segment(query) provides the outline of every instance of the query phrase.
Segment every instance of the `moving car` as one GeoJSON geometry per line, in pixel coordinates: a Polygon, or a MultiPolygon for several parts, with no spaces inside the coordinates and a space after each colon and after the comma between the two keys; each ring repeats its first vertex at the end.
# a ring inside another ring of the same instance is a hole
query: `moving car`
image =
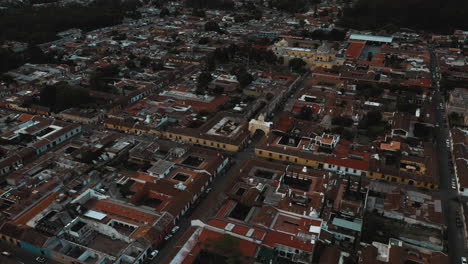
{"type": "Polygon", "coordinates": [[[3,251],[1,254],[4,256],[8,256],[7,257],[11,256],[11,253],[7,251],[3,251]]]}
{"type": "Polygon", "coordinates": [[[164,240],[168,240],[172,238],[174,236],[171,234],[169,234],[165,236],[164,239],[164,240]]]}
{"type": "Polygon", "coordinates": [[[151,252],[148,258],[151,260],[153,260],[159,253],[159,251],[157,250],[155,250],[151,252]]]}

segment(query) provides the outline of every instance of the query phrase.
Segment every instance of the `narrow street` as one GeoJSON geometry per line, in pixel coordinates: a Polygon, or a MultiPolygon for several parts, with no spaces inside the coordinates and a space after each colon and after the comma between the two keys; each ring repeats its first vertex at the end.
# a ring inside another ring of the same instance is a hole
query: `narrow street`
{"type": "MultiPolygon", "coordinates": [[[[205,222],[217,212],[225,199],[226,186],[231,186],[231,180],[233,184],[236,176],[244,162],[244,161],[256,157],[254,152],[255,146],[261,138],[261,135],[254,135],[243,149],[233,154],[232,160],[230,166],[225,173],[217,176],[211,184],[210,188],[213,190],[200,200],[188,214],[181,218],[178,224],[180,229],[172,238],[160,247],[158,256],[151,261],[145,262],[153,264],[159,263],[167,257],[184,233],[190,226],[191,220],[199,219],[205,222]]],[[[303,75],[294,88],[284,99],[283,105],[281,105],[272,113],[272,117],[276,113],[283,110],[284,104],[289,98],[289,96],[297,91],[297,87],[301,87],[311,72],[308,72],[303,75]]]]}
{"type": "Polygon", "coordinates": [[[447,227],[448,251],[450,263],[460,263],[461,256],[465,256],[465,239],[463,227],[457,227],[456,222],[457,212],[461,212],[459,203],[458,202],[458,191],[451,188],[451,181],[454,176],[450,172],[449,154],[450,150],[447,148],[446,141],[449,137],[448,123],[444,110],[438,108],[440,104],[444,105],[444,100],[440,92],[440,88],[438,84],[436,58],[433,50],[431,50],[432,60],[431,68],[435,91],[433,98],[433,107],[436,108],[436,120],[439,125],[435,130],[436,141],[435,145],[437,156],[440,180],[440,192],[442,203],[443,214],[445,218],[445,222],[447,227]]]}
{"type": "MultiPolygon", "coordinates": [[[[0,252],[6,251],[11,253],[12,255],[8,258],[10,258],[17,261],[17,263],[30,264],[39,263],[35,260],[39,255],[32,254],[31,252],[4,242],[0,240],[0,252]]],[[[54,260],[47,259],[47,264],[59,264],[59,262],[53,261],[54,260]]]]}
{"type": "Polygon", "coordinates": [[[178,224],[180,229],[176,234],[159,249],[159,253],[157,257],[151,261],[147,262],[153,264],[160,263],[168,256],[184,233],[190,226],[190,222],[193,220],[198,219],[205,222],[216,213],[221,206],[225,199],[224,194],[226,190],[226,186],[230,186],[231,181],[235,179],[239,170],[246,160],[253,158],[255,156],[254,151],[254,146],[260,138],[253,138],[251,142],[242,150],[236,153],[232,160],[230,167],[226,172],[217,176],[211,184],[212,191],[210,192],[204,197],[182,218],[178,224]]]}

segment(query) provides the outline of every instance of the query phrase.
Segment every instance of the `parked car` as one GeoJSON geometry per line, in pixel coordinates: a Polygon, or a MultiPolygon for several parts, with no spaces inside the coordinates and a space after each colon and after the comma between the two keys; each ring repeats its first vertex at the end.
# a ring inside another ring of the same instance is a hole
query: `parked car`
{"type": "Polygon", "coordinates": [[[46,263],[46,259],[42,257],[37,257],[36,260],[38,263],[46,263]]]}
{"type": "Polygon", "coordinates": [[[1,254],[4,256],[8,256],[7,257],[11,256],[11,253],[7,251],[3,251],[1,254]]]}
{"type": "Polygon", "coordinates": [[[165,240],[167,241],[168,240],[172,238],[174,236],[171,234],[169,234],[165,236],[164,239],[165,240]]]}
{"type": "Polygon", "coordinates": [[[452,189],[457,189],[457,184],[455,178],[452,178],[451,183],[452,189]]]}
{"type": "Polygon", "coordinates": [[[466,257],[461,257],[461,263],[463,264],[467,264],[468,263],[466,257]]]}
{"type": "Polygon", "coordinates": [[[171,231],[172,234],[173,232],[173,234],[177,232],[180,228],[179,226],[174,226],[171,231]]]}
{"type": "Polygon", "coordinates": [[[157,250],[155,250],[151,252],[148,258],[151,260],[153,260],[159,253],[159,251],[157,250]]]}

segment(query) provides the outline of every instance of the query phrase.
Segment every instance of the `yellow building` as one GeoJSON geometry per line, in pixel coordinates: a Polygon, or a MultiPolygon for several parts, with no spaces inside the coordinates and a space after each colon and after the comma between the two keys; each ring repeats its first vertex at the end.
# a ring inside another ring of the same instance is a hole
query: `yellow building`
{"type": "Polygon", "coordinates": [[[344,64],[345,58],[337,56],[337,51],[330,47],[327,42],[323,42],[317,49],[309,48],[295,47],[291,47],[289,42],[283,39],[273,45],[272,50],[278,58],[283,58],[283,62],[287,65],[291,59],[296,58],[302,59],[305,63],[306,61],[308,67],[312,69],[317,67],[321,67],[330,69],[334,66],[340,66],[344,64]]]}
{"type": "Polygon", "coordinates": [[[206,122],[198,128],[176,127],[167,129],[166,131],[162,132],[162,136],[170,140],[183,142],[227,151],[236,152],[243,148],[249,137],[248,125],[241,115],[224,112],[219,112],[218,114],[206,122]]]}
{"type": "Polygon", "coordinates": [[[203,135],[197,136],[191,135],[188,133],[177,133],[166,131],[162,133],[163,137],[169,139],[169,140],[180,141],[191,144],[203,146],[223,150],[233,152],[239,151],[244,144],[244,140],[241,144],[228,143],[227,141],[221,140],[210,139],[203,135]]]}
{"type": "Polygon", "coordinates": [[[380,180],[428,189],[439,189],[438,177],[430,157],[421,158],[409,157],[403,157],[399,162],[398,168],[389,168],[379,160],[372,158],[368,161],[358,160],[352,160],[344,158],[335,158],[328,155],[324,155],[310,151],[305,151],[299,146],[304,146],[304,142],[301,140],[297,147],[286,146],[278,144],[278,137],[271,133],[268,136],[263,138],[255,148],[255,154],[259,157],[286,162],[318,169],[333,171],[339,173],[343,172],[355,176],[365,176],[373,179],[380,180]],[[342,162],[347,160],[350,162],[342,162]]]}

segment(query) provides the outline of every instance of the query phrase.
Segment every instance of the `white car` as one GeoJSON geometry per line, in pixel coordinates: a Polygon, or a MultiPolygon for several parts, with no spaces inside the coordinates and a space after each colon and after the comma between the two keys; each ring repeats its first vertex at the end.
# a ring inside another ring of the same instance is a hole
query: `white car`
{"type": "Polygon", "coordinates": [[[173,234],[177,232],[180,228],[179,226],[176,226],[172,228],[171,233],[173,233],[173,234]]]}
{"type": "Polygon", "coordinates": [[[46,263],[46,259],[42,257],[37,257],[36,260],[38,263],[46,263]]]}
{"type": "Polygon", "coordinates": [[[171,234],[169,234],[165,236],[164,239],[165,240],[167,241],[168,240],[172,238],[174,236],[171,234]]]}
{"type": "Polygon", "coordinates": [[[159,251],[157,250],[155,250],[151,252],[148,258],[151,260],[153,260],[159,253],[159,251]]]}
{"type": "Polygon", "coordinates": [[[467,264],[468,263],[466,257],[461,257],[461,263],[463,264],[467,264]]]}
{"type": "Polygon", "coordinates": [[[452,182],[452,186],[451,184],[452,189],[456,190],[457,188],[457,186],[455,182],[452,182]]]}

